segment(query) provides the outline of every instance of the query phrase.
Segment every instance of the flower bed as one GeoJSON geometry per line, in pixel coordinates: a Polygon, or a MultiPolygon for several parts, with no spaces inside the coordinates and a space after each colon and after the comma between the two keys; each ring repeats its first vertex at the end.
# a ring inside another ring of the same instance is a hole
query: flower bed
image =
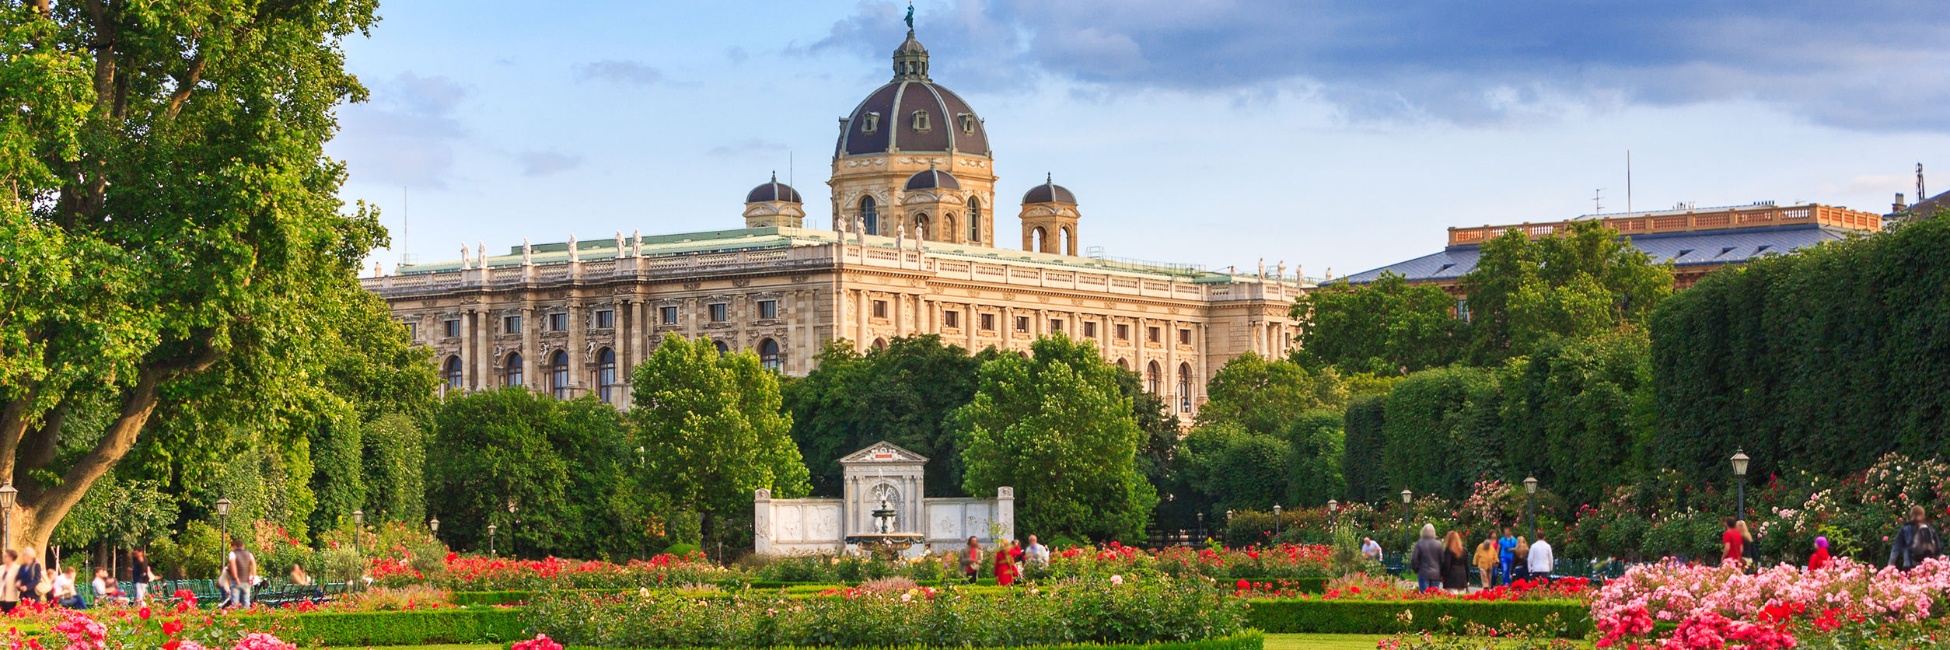
{"type": "Polygon", "coordinates": [[[1315,584],[1309,581],[1290,581],[1286,580],[1256,581],[1241,579],[1233,584],[1235,596],[1258,598],[1315,598],[1323,600],[1402,601],[1427,600],[1453,600],[1491,602],[1544,601],[1585,601],[1593,595],[1589,580],[1581,578],[1561,578],[1548,582],[1533,580],[1519,580],[1507,585],[1461,594],[1453,594],[1440,590],[1419,591],[1401,586],[1399,582],[1389,578],[1358,575],[1343,579],[1320,580],[1318,589],[1304,589],[1315,584]]]}
{"type": "Polygon", "coordinates": [[[1165,579],[1133,579],[1117,585],[1107,580],[1084,580],[977,595],[953,588],[931,594],[919,588],[882,591],[855,590],[842,596],[808,597],[735,593],[703,599],[662,590],[629,595],[554,593],[540,594],[529,607],[538,631],[568,644],[616,648],[817,646],[1020,647],[1070,643],[1135,644],[1204,641],[1243,632],[1245,603],[1201,584],[1165,579]]]}
{"type": "Polygon", "coordinates": [[[1258,599],[1250,601],[1247,624],[1266,633],[1391,634],[1406,631],[1453,631],[1472,624],[1486,628],[1531,627],[1550,637],[1581,638],[1593,630],[1582,601],[1485,602],[1456,599],[1384,600],[1258,599]]]}
{"type": "Polygon", "coordinates": [[[1676,648],[1716,648],[1726,644],[1755,650],[1795,647],[1801,637],[1856,637],[1875,630],[1874,636],[1900,635],[1940,624],[1946,598],[1950,598],[1950,560],[1935,558],[1908,573],[1838,558],[1833,566],[1812,572],[1784,564],[1749,576],[1728,568],[1693,566],[1670,562],[1636,567],[1602,589],[1591,607],[1592,618],[1604,635],[1600,647],[1653,642],[1676,648]]]}
{"type": "Polygon", "coordinates": [[[465,557],[450,553],[444,558],[444,570],[433,576],[415,568],[411,558],[377,558],[371,562],[370,573],[376,584],[389,586],[428,584],[458,591],[536,590],[549,588],[608,589],[709,584],[744,579],[744,575],[709,562],[700,552],[687,556],[659,555],[647,560],[633,560],[625,564],[552,558],[541,560],[465,557]]]}

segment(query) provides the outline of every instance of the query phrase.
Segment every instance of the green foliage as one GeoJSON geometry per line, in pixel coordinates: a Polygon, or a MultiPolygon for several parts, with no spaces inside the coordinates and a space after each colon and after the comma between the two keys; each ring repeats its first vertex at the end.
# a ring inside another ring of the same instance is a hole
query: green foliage
{"type": "Polygon", "coordinates": [[[140,548],[168,535],[168,527],[176,522],[179,509],[174,498],[164,492],[157,481],[122,481],[111,473],[96,484],[55,530],[52,542],[69,548],[84,548],[99,540],[121,548],[140,548]]]}
{"type": "Polygon", "coordinates": [[[193,578],[216,575],[224,552],[219,531],[213,526],[201,521],[190,521],[184,528],[182,532],[155,540],[148,551],[157,575],[169,578],[193,578]]]}
{"type": "Polygon", "coordinates": [[[1437,286],[1407,283],[1402,276],[1387,272],[1371,283],[1355,287],[1344,281],[1321,286],[1298,299],[1291,311],[1301,330],[1300,349],[1295,355],[1309,366],[1331,366],[1346,374],[1397,375],[1447,365],[1458,360],[1468,325],[1454,316],[1457,300],[1437,286]]]}
{"type": "Polygon", "coordinates": [[[1251,600],[1247,616],[1249,626],[1267,633],[1359,634],[1387,634],[1407,630],[1443,630],[1445,617],[1456,627],[1471,623],[1498,628],[1508,623],[1520,626],[1537,626],[1556,631],[1558,637],[1581,638],[1592,631],[1586,604],[1579,602],[1534,602],[1468,601],[1449,599],[1396,601],[1316,600],[1251,600]]]}
{"type": "Polygon", "coordinates": [[[1284,435],[1289,448],[1287,473],[1288,489],[1284,504],[1313,506],[1324,505],[1331,499],[1341,499],[1346,491],[1342,463],[1345,456],[1344,416],[1341,412],[1329,409],[1316,409],[1302,414],[1290,423],[1284,435]]]}
{"type": "Polygon", "coordinates": [[[795,498],[809,493],[808,472],[790,435],[791,415],[783,413],[777,374],[763,368],[756,355],[748,352],[721,356],[710,339],[688,340],[669,332],[653,354],[635,369],[631,426],[639,445],[645,449],[648,466],[637,474],[644,491],[661,499],[661,504],[671,512],[699,512],[711,519],[713,535],[725,532],[715,519],[731,513],[749,512],[754,490],[770,489],[776,498],[795,498]]]}
{"type": "MultiPolygon", "coordinates": [[[[427,507],[442,519],[441,537],[462,548],[486,548],[486,526],[497,525],[500,552],[589,558],[632,550],[638,538],[626,536],[609,505],[627,455],[626,431],[617,410],[592,398],[560,401],[523,389],[514,388],[450,397],[434,418],[432,442],[427,453],[427,507]]],[[[424,523],[414,520],[412,527],[423,530],[424,523]]]]}
{"type": "Polygon", "coordinates": [[[1345,500],[1354,503],[1372,503],[1386,499],[1388,495],[1389,478],[1385,468],[1385,451],[1387,442],[1384,430],[1386,403],[1383,396],[1356,397],[1349,405],[1344,415],[1345,433],[1341,466],[1346,487],[1345,500]]]}
{"type": "Polygon", "coordinates": [[[1641,330],[1631,329],[1586,339],[1548,343],[1530,357],[1514,359],[1504,368],[1500,382],[1503,394],[1501,435],[1507,466],[1514,472],[1533,476],[1575,503],[1596,503],[1610,487],[1630,483],[1642,466],[1639,450],[1650,436],[1652,391],[1647,340],[1641,330]]]}
{"type": "Polygon", "coordinates": [[[424,475],[425,477],[427,436],[411,419],[396,413],[389,413],[367,423],[363,428],[362,442],[364,449],[361,472],[367,479],[365,512],[383,513],[393,520],[415,524],[426,520],[424,475]]]}
{"type": "Polygon", "coordinates": [[[1598,220],[1572,223],[1562,234],[1533,240],[1515,228],[1483,244],[1477,267],[1461,279],[1469,312],[1469,357],[1476,364],[1493,365],[1511,357],[1528,355],[1548,342],[1584,338],[1626,325],[1642,323],[1655,307],[1674,291],[1670,264],[1654,265],[1648,256],[1598,220]]]}
{"type": "Polygon", "coordinates": [[[1657,386],[1657,425],[1650,465],[1675,469],[1692,480],[1724,482],[1730,477],[1726,459],[1738,448],[1753,458],[1750,475],[1763,477],[1799,468],[1830,476],[1846,475],[1893,451],[1919,458],[1950,454],[1950,390],[1950,339],[1942,330],[1950,318],[1950,267],[1941,260],[1950,246],[1950,219],[1927,219],[1878,236],[1825,244],[1790,255],[1760,258],[1744,268],[1716,271],[1661,306],[1651,320],[1652,375],[1657,386]]]}
{"type": "Polygon", "coordinates": [[[943,426],[948,414],[970,401],[975,389],[975,373],[981,362],[959,347],[944,344],[937,334],[892,339],[886,348],[859,354],[849,341],[833,341],[819,355],[816,368],[804,378],[785,385],[781,399],[792,417],[792,434],[810,472],[813,494],[840,497],[842,471],[838,459],[883,439],[929,458],[924,477],[926,497],[963,497],[960,449],[953,433],[943,426]]]}
{"type": "Polygon", "coordinates": [[[1502,451],[1496,444],[1500,398],[1494,372],[1484,369],[1459,367],[1423,371],[1410,375],[1385,398],[1384,443],[1382,454],[1390,493],[1404,488],[1457,500],[1469,493],[1471,483],[1481,476],[1500,474],[1502,451]]]}
{"type": "Polygon", "coordinates": [[[278,629],[282,638],[305,647],[351,647],[418,646],[441,644],[503,644],[531,637],[530,625],[524,612],[517,609],[481,609],[470,608],[375,612],[313,613],[291,615],[267,614],[234,615],[243,625],[257,629],[278,629]]]}
{"type": "Polygon", "coordinates": [[[1141,436],[1129,403],[1119,392],[1117,370],[1104,361],[1093,345],[1058,336],[1033,343],[1033,360],[1003,353],[982,364],[975,399],[951,415],[951,426],[963,440],[964,486],[969,494],[992,494],[997,487],[1012,486],[1017,490],[1017,530],[1050,537],[1073,536],[1101,540],[1139,541],[1157,498],[1155,489],[1135,468],[1141,436]]]}
{"type": "Polygon", "coordinates": [[[1349,393],[1332,369],[1311,373],[1297,364],[1286,360],[1268,360],[1249,350],[1229,360],[1214,376],[1207,388],[1208,401],[1200,407],[1196,423],[1203,425],[1225,422],[1235,423],[1252,433],[1266,435],[1283,435],[1306,411],[1323,408],[1337,409],[1345,406],[1349,393]]]}
{"type": "Polygon", "coordinates": [[[1241,433],[1228,440],[1213,469],[1212,492],[1218,508],[1237,510],[1254,509],[1268,509],[1285,499],[1288,491],[1288,471],[1293,450],[1286,441],[1273,436],[1253,433],[1241,433]]]}

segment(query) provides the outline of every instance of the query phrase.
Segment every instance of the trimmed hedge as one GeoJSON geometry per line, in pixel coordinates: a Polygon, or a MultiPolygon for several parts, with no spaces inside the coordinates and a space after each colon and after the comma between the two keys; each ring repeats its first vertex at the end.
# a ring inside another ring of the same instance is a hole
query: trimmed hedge
{"type": "MultiPolygon", "coordinates": [[[[1247,632],[1235,636],[1191,642],[1173,642],[1142,645],[1113,645],[1085,644],[1026,646],[1004,648],[973,648],[965,650],[1264,650],[1264,636],[1258,632],[1247,632]]],[[[781,646],[768,650],[831,650],[823,648],[798,648],[791,646],[781,646]]],[[[564,650],[616,650],[587,646],[569,646],[564,650]]],[[[910,646],[890,645],[889,649],[896,650],[910,646]]],[[[662,650],[722,650],[718,649],[657,649],[662,650]]]]}
{"type": "Polygon", "coordinates": [[[441,609],[409,611],[312,613],[289,615],[237,615],[238,620],[261,619],[267,628],[275,624],[285,638],[303,647],[351,647],[456,644],[505,643],[529,637],[526,611],[515,609],[441,609]]]}
{"type": "Polygon", "coordinates": [[[1437,630],[1444,615],[1453,617],[1456,627],[1472,622],[1492,627],[1508,623],[1544,626],[1552,615],[1557,615],[1558,635],[1567,638],[1582,638],[1593,630],[1586,605],[1573,601],[1551,602],[1500,602],[1445,600],[1389,601],[1258,599],[1249,602],[1247,625],[1267,633],[1384,634],[1413,630],[1437,630]],[[1411,622],[1405,625],[1397,618],[1405,611],[1413,613],[1411,622]]]}

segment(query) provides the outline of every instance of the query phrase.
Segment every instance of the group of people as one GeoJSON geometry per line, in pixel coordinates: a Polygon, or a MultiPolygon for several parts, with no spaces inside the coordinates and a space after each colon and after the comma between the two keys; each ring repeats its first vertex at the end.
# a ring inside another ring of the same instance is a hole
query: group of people
{"type": "MultiPolygon", "coordinates": [[[[993,560],[992,573],[998,584],[1002,586],[1009,586],[1022,576],[1026,565],[1047,566],[1050,558],[1050,551],[1033,534],[1027,537],[1027,544],[1019,544],[1011,539],[1001,540],[991,555],[993,560]]],[[[970,583],[976,583],[981,575],[984,551],[977,537],[971,536],[959,559],[966,581],[970,583]]]]}
{"type": "MultiPolygon", "coordinates": [[[[1887,565],[1906,571],[1928,560],[1942,555],[1941,541],[1937,532],[1929,523],[1926,509],[1920,506],[1910,506],[1893,539],[1887,565]]],[[[1746,521],[1727,516],[1723,521],[1721,565],[1726,566],[1738,566],[1748,570],[1758,570],[1758,548],[1753,534],[1746,521]]],[[[1825,568],[1832,563],[1829,540],[1823,535],[1814,540],[1815,547],[1805,566],[1811,571],[1825,568]]]]}
{"type": "MultiPolygon", "coordinates": [[[[1481,586],[1486,589],[1518,580],[1550,581],[1555,567],[1554,549],[1539,535],[1535,541],[1514,535],[1511,528],[1505,527],[1501,538],[1483,540],[1476,545],[1472,557],[1460,531],[1451,531],[1439,540],[1433,524],[1425,524],[1420,533],[1420,539],[1412,546],[1408,565],[1417,577],[1419,590],[1441,589],[1454,592],[1466,591],[1470,588],[1469,569],[1472,565],[1479,569],[1481,586]]],[[[1372,559],[1381,560],[1381,547],[1371,539],[1364,539],[1363,552],[1372,559]]]]}
{"type": "MultiPolygon", "coordinates": [[[[23,602],[45,602],[73,609],[83,609],[94,603],[109,602],[130,603],[131,597],[106,568],[97,568],[89,585],[92,599],[84,599],[79,591],[78,570],[72,566],[61,568],[51,573],[39,562],[33,549],[7,550],[0,554],[0,613],[10,613],[23,602]]],[[[149,584],[155,579],[144,552],[139,550],[132,555],[133,602],[146,602],[149,584]]]]}

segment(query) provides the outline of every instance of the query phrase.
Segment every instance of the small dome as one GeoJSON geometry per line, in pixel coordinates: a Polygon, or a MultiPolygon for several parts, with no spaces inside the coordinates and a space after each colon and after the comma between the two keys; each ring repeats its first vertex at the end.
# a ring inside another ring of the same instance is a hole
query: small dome
{"type": "Polygon", "coordinates": [[[775,173],[771,181],[757,186],[748,193],[745,202],[750,203],[780,201],[799,203],[803,202],[799,193],[791,186],[777,182],[775,173]]]}
{"type": "Polygon", "coordinates": [[[1055,185],[1046,175],[1046,183],[1035,186],[1024,195],[1022,200],[1022,204],[1043,203],[1059,203],[1075,205],[1077,201],[1073,193],[1065,187],[1055,185]]]}
{"type": "Polygon", "coordinates": [[[932,168],[915,174],[908,179],[905,185],[904,190],[938,189],[961,190],[959,182],[950,174],[932,168]]]}

